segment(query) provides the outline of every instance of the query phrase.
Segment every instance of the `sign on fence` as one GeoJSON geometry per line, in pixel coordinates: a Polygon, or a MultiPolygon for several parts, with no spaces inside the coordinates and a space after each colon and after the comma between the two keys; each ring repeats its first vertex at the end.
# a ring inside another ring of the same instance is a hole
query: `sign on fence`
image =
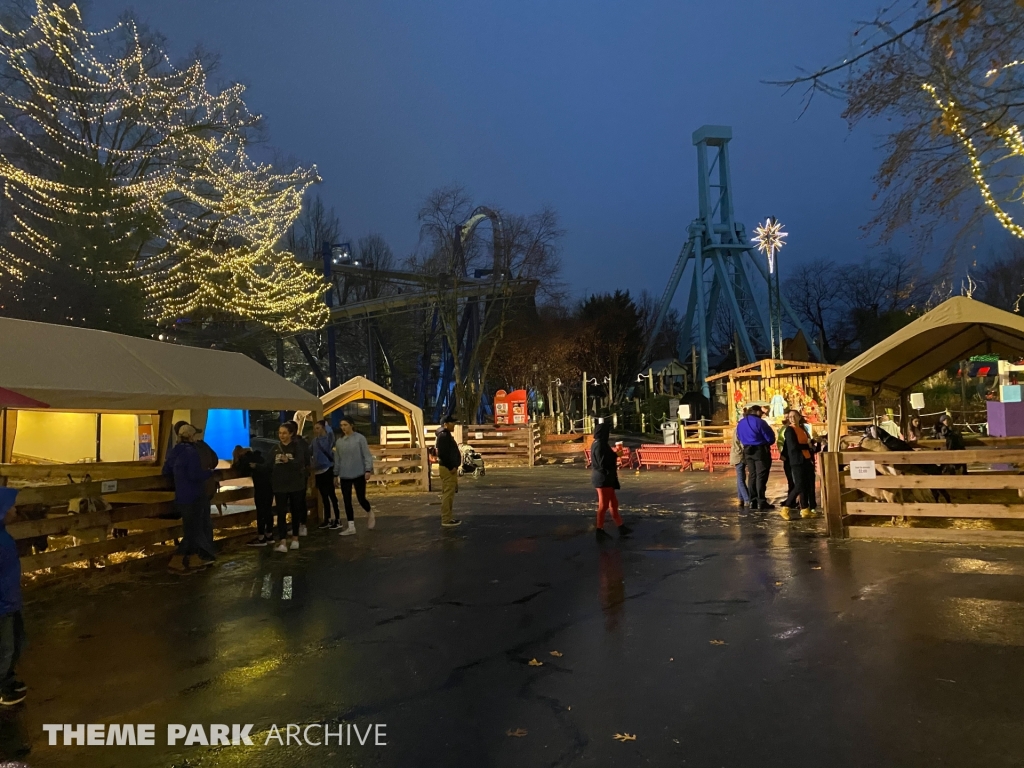
{"type": "Polygon", "coordinates": [[[876,465],[874,460],[858,460],[850,462],[850,475],[852,479],[868,479],[876,477],[876,465]]]}

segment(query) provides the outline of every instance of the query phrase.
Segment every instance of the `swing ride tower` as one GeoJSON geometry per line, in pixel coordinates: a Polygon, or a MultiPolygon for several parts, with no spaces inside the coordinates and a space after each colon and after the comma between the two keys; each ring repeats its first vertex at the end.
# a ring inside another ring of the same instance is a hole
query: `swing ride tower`
{"type": "Polygon", "coordinates": [[[792,326],[803,331],[813,356],[820,361],[821,353],[778,287],[777,259],[773,251],[770,267],[765,257],[758,254],[756,244],[748,242],[744,225],[735,221],[729,151],[732,129],[726,126],[706,125],[693,132],[692,141],[697,150],[698,180],[698,217],[688,226],[688,238],[678,257],[661,300],[657,317],[645,350],[644,360],[649,360],[658,334],[684,276],[688,295],[678,357],[683,361],[690,355],[691,344],[696,348],[698,376],[704,397],[710,398],[710,391],[706,381],[709,371],[709,337],[714,322],[723,308],[728,315],[743,364],[767,357],[781,358],[781,321],[784,316],[792,326]],[[765,307],[764,295],[768,291],[771,307],[765,307]]]}

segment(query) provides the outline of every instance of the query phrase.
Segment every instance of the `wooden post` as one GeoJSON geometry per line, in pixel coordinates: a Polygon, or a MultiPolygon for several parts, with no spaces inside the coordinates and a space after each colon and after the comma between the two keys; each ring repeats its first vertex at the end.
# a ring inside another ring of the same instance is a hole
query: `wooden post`
{"type": "Polygon", "coordinates": [[[162,467],[165,461],[171,440],[171,432],[173,424],[173,411],[165,410],[158,413],[158,433],[156,437],[157,441],[155,449],[156,465],[162,467]]]}
{"type": "Polygon", "coordinates": [[[842,514],[842,494],[839,463],[840,455],[837,451],[829,451],[822,454],[823,464],[822,488],[825,499],[827,528],[829,536],[833,538],[845,538],[842,514]]]}

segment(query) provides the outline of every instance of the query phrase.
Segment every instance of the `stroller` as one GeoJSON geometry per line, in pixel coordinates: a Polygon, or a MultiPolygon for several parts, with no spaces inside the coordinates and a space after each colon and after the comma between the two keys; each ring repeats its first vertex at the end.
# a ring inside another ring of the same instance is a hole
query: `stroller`
{"type": "Polygon", "coordinates": [[[485,472],[483,457],[468,444],[461,447],[462,457],[462,464],[459,469],[459,475],[471,474],[476,477],[484,476],[485,472]]]}

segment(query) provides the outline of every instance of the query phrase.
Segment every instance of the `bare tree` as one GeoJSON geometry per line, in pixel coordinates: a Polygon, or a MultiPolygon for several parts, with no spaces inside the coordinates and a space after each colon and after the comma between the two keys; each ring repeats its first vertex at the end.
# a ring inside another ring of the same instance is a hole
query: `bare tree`
{"type": "Polygon", "coordinates": [[[920,259],[890,251],[875,259],[869,259],[859,264],[837,265],[833,262],[819,259],[800,265],[785,283],[784,289],[787,297],[800,319],[810,327],[822,343],[822,351],[829,363],[841,361],[856,349],[863,349],[879,341],[927,310],[936,293],[937,286],[945,283],[942,270],[931,273],[926,271],[920,259]]]}
{"type": "Polygon", "coordinates": [[[344,237],[339,219],[333,207],[327,208],[320,194],[316,193],[304,205],[301,215],[289,229],[287,235],[287,247],[301,262],[319,262],[322,256],[322,248],[324,243],[334,244],[342,241],[344,237]]]}
{"type": "Polygon", "coordinates": [[[861,50],[838,63],[781,84],[807,88],[808,98],[820,90],[847,100],[844,116],[851,125],[884,116],[893,127],[883,145],[887,153],[877,173],[879,208],[867,227],[886,243],[899,230],[911,227],[921,253],[926,250],[938,230],[948,243],[946,258],[951,263],[967,237],[978,232],[980,221],[989,212],[1017,237],[1024,237],[1024,228],[1016,227],[1008,208],[1020,200],[1024,153],[1018,128],[1024,109],[1024,72],[1018,63],[1024,56],[1024,6],[1015,0],[954,0],[924,3],[911,0],[896,0],[855,31],[861,50]]]}
{"type": "Polygon", "coordinates": [[[413,262],[419,270],[437,277],[436,304],[444,336],[454,356],[455,403],[464,422],[472,421],[478,412],[487,375],[512,316],[514,308],[530,300],[536,290],[545,291],[556,285],[559,266],[557,250],[561,232],[554,210],[546,208],[533,215],[523,216],[483,207],[475,209],[467,192],[459,186],[449,186],[432,192],[420,210],[421,240],[426,252],[413,262]],[[475,211],[490,222],[490,242],[485,241],[480,226],[467,233],[462,227],[475,211]],[[477,338],[466,344],[467,334],[477,333],[477,338]]]}

